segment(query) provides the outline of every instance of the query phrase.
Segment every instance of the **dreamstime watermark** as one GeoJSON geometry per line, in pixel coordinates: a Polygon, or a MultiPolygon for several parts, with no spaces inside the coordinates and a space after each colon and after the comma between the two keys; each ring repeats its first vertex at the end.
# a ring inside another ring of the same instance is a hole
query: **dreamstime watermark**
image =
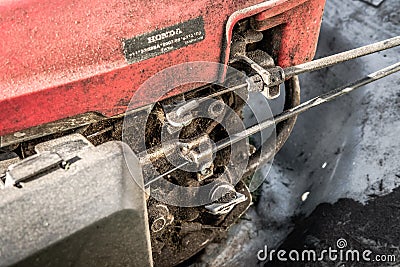
{"type": "Polygon", "coordinates": [[[283,249],[277,250],[269,250],[267,245],[262,249],[257,252],[257,257],[259,261],[273,261],[275,260],[285,262],[324,262],[328,261],[337,262],[390,262],[395,263],[397,260],[395,254],[375,254],[369,249],[364,250],[350,249],[346,249],[348,245],[346,239],[341,238],[337,240],[335,249],[330,246],[326,249],[318,250],[306,249],[301,251],[297,250],[292,250],[288,251],[283,249]]]}

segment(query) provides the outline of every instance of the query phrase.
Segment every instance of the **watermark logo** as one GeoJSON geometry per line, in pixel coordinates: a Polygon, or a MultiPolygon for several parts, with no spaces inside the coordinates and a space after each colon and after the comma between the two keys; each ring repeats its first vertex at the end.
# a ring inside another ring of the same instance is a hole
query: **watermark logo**
{"type": "Polygon", "coordinates": [[[347,247],[347,241],[343,238],[341,238],[337,240],[336,245],[338,249],[342,249],[346,247],[347,247]]]}
{"type": "Polygon", "coordinates": [[[372,250],[367,249],[363,250],[352,249],[348,248],[347,240],[343,238],[339,238],[336,242],[336,247],[332,247],[330,246],[326,249],[319,250],[307,249],[301,251],[297,250],[292,250],[288,251],[283,249],[279,250],[269,250],[267,245],[262,249],[257,252],[257,257],[259,261],[268,261],[297,262],[342,262],[340,263],[349,262],[388,262],[395,263],[397,260],[395,254],[374,254],[372,250]]]}

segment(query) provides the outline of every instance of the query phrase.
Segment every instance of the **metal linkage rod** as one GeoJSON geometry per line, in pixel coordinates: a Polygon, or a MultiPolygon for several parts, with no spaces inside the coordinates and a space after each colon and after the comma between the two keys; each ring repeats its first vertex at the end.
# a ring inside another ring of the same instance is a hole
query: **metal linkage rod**
{"type": "Polygon", "coordinates": [[[301,73],[309,72],[324,68],[340,63],[347,61],[377,52],[395,47],[400,45],[400,35],[386,40],[371,44],[333,55],[294,66],[285,68],[284,71],[286,79],[290,78],[296,75],[303,74],[301,73]]]}
{"type": "Polygon", "coordinates": [[[216,143],[216,151],[220,150],[229,146],[239,141],[263,130],[275,124],[297,115],[312,108],[322,104],[330,101],[338,97],[349,93],[367,84],[385,77],[394,73],[400,71],[400,62],[370,74],[356,81],[330,91],[322,95],[309,100],[291,109],[285,111],[271,119],[266,120],[260,123],[249,128],[244,131],[230,137],[224,139],[216,143]]]}
{"type": "MultiPolygon", "coordinates": [[[[324,94],[309,100],[291,109],[285,111],[275,116],[271,119],[266,120],[243,131],[217,142],[213,152],[214,153],[229,146],[234,144],[275,124],[283,121],[306,111],[312,108],[328,102],[338,97],[349,93],[363,86],[387,76],[400,71],[400,62],[397,63],[370,74],[356,81],[330,91],[324,94]]],[[[178,169],[188,164],[190,162],[186,162],[156,177],[145,183],[145,187],[178,169]]]]}

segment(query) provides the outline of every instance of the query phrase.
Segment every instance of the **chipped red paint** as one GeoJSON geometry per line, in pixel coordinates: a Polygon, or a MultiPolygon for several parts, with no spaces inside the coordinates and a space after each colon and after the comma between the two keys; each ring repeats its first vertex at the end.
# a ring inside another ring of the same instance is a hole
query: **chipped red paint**
{"type": "MultiPolygon", "coordinates": [[[[181,0],[177,1],[163,0],[156,1],[134,0],[130,1],[116,0],[103,1],[99,0],[70,0],[62,1],[40,0],[0,0],[0,41],[2,49],[0,51],[0,136],[23,129],[91,111],[98,112],[106,116],[120,114],[124,112],[133,94],[142,83],[160,70],[176,64],[193,61],[227,62],[228,58],[231,32],[234,25],[240,19],[258,14],[255,20],[264,22],[274,16],[281,16],[281,23],[286,24],[279,50],[279,63],[285,66],[310,60],[314,54],[321,18],[324,0],[276,0],[260,3],[261,0],[218,1],[210,0],[181,0]],[[122,40],[133,37],[195,18],[203,16],[205,27],[205,39],[198,43],[133,64],[127,64],[122,49],[122,40]],[[302,34],[308,34],[312,38],[300,38],[302,34]]],[[[138,106],[154,102],[154,92],[146,92],[138,106]]],[[[203,75],[217,77],[217,70],[210,70],[203,75]]]]}

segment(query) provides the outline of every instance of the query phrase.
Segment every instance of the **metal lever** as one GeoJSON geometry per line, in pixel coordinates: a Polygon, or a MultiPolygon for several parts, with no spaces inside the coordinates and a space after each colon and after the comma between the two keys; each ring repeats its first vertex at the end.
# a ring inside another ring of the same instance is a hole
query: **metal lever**
{"type": "Polygon", "coordinates": [[[264,84],[264,89],[280,85],[286,80],[300,74],[317,70],[335,65],[347,61],[381,51],[395,47],[400,45],[400,35],[389,39],[364,46],[340,53],[294,66],[288,67],[283,69],[278,66],[266,69],[265,69],[249,58],[245,56],[239,56],[233,59],[231,63],[238,61],[242,61],[249,65],[260,76],[264,84]]]}

